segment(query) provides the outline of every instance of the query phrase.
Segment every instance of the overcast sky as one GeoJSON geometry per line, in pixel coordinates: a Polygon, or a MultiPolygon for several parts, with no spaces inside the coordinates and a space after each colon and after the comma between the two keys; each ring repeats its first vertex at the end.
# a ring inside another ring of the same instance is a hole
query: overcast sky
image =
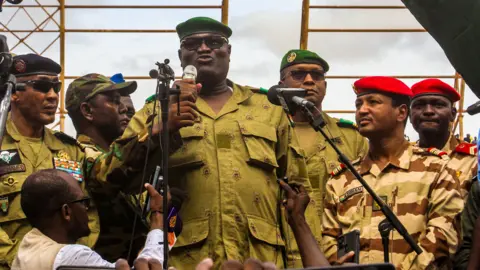
{"type": "MultiPolygon", "coordinates": [[[[438,44],[426,33],[310,33],[308,49],[316,52],[329,62],[331,68],[328,75],[453,75],[454,71],[438,44]]],[[[301,0],[230,0],[229,25],[234,32],[231,38],[232,54],[229,78],[239,84],[268,87],[278,82],[280,59],[290,49],[299,47],[301,14],[301,0]]],[[[66,33],[66,76],[76,76],[95,72],[109,76],[119,72],[131,76],[146,76],[149,70],[155,67],[154,63],[168,57],[177,75],[181,74],[180,64],[177,55],[179,41],[176,33],[66,33]]],[[[174,29],[178,23],[195,16],[207,16],[220,20],[220,9],[149,9],[68,9],[66,13],[66,29],[174,29]]],[[[391,10],[312,10],[310,14],[310,28],[421,28],[407,9],[391,10]]],[[[351,86],[355,80],[328,79],[327,95],[323,105],[324,110],[354,109],[354,95],[351,86]]],[[[178,5],[182,4],[197,5],[220,5],[222,0],[172,0],[168,1],[140,0],[66,0],[66,4],[117,5],[178,5]]],[[[345,5],[380,4],[402,5],[401,0],[312,0],[311,4],[345,5]]],[[[137,110],[141,107],[145,99],[155,92],[155,81],[142,79],[137,90],[132,96],[137,110]]],[[[26,40],[32,47],[41,51],[57,37],[58,33],[35,33],[26,40]]],[[[14,29],[32,29],[33,24],[21,10],[8,26],[14,29]]],[[[476,117],[466,116],[464,129],[465,133],[477,134],[476,117]]],[[[43,54],[59,62],[59,43],[57,42],[43,54]]],[[[38,9],[27,9],[37,23],[43,22],[47,15],[38,9]]],[[[7,7],[0,15],[0,21],[6,23],[16,9],[7,7]]],[[[465,102],[466,107],[479,99],[467,88],[465,102]]],[[[19,45],[13,52],[19,54],[31,52],[25,45],[19,45]]],[[[75,131],[69,119],[66,120],[66,132],[75,137],[75,131]]],[[[406,133],[413,140],[419,137],[409,125],[406,133]]],[[[11,48],[18,39],[8,34],[8,41],[11,48]]],[[[355,116],[343,114],[334,116],[353,120],[355,116]]],[[[57,4],[56,0],[38,0],[44,4],[57,4]]],[[[51,21],[45,29],[59,29],[51,21]]],[[[24,0],[23,4],[35,4],[35,0],[24,0]]],[[[410,86],[418,80],[403,80],[410,86]]],[[[453,79],[447,79],[446,82],[453,85],[453,79]]],[[[17,33],[21,38],[27,33],[17,33]]]]}

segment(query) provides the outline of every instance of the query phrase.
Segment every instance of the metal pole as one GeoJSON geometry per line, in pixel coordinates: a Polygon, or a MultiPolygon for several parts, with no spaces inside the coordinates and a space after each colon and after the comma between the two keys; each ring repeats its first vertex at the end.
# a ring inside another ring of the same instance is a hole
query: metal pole
{"type": "Polygon", "coordinates": [[[226,25],[228,25],[229,13],[229,0],[222,0],[221,13],[221,22],[226,25]]]}
{"type": "Polygon", "coordinates": [[[300,49],[307,49],[308,45],[308,36],[309,28],[308,30],[309,24],[309,15],[310,1],[308,0],[303,0],[302,5],[302,9],[301,28],[300,47],[300,49]]]}
{"type": "Polygon", "coordinates": [[[62,83],[60,94],[60,109],[59,107],[60,113],[60,131],[64,132],[65,128],[64,124],[65,118],[65,108],[64,104],[65,90],[65,0],[59,0],[60,8],[60,24],[59,28],[60,32],[60,64],[62,68],[60,75],[60,80],[62,83]]]}

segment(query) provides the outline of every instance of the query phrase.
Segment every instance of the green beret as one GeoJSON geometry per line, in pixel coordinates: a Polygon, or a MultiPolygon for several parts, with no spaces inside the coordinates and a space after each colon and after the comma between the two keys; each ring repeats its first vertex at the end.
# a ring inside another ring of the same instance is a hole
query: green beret
{"type": "Polygon", "coordinates": [[[328,63],[317,54],[308,50],[304,50],[294,49],[287,52],[282,59],[280,69],[280,71],[292,65],[305,63],[312,64],[317,64],[323,67],[324,71],[328,73],[329,67],[328,63]]]}
{"type": "Polygon", "coordinates": [[[216,33],[228,38],[232,35],[232,30],[227,26],[220,22],[208,17],[195,17],[181,23],[176,26],[177,33],[180,39],[181,40],[186,37],[193,34],[202,33],[216,33]]]}

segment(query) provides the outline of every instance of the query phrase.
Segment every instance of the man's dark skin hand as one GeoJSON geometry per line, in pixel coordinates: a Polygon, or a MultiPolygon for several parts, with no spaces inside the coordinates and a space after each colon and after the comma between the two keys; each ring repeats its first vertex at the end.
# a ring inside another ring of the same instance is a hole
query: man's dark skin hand
{"type": "MultiPolygon", "coordinates": [[[[184,127],[193,126],[195,123],[195,121],[199,116],[197,112],[197,108],[195,103],[197,99],[199,92],[201,88],[201,84],[197,84],[191,79],[185,79],[174,82],[173,87],[179,88],[181,92],[180,96],[174,95],[170,97],[169,108],[169,113],[168,130],[171,132],[175,132],[184,127]],[[178,109],[178,100],[180,104],[180,112],[178,109]]],[[[152,133],[153,136],[160,134],[161,130],[161,123],[155,122],[153,126],[152,133]]]]}
{"type": "MultiPolygon", "coordinates": [[[[285,192],[286,199],[283,202],[285,208],[287,220],[294,234],[302,259],[303,267],[313,267],[330,266],[328,261],[318,247],[317,242],[305,219],[304,213],[310,201],[310,197],[304,187],[301,185],[288,184],[280,180],[279,183],[281,187],[285,192]]],[[[353,251],[346,254],[336,261],[333,265],[341,265],[353,258],[354,253],[353,251]]]]}

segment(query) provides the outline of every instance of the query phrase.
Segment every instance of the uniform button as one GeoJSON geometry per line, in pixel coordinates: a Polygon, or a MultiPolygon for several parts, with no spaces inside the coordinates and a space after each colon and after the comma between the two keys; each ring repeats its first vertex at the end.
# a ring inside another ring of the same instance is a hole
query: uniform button
{"type": "Polygon", "coordinates": [[[264,162],[267,163],[271,163],[270,159],[266,156],[264,158],[264,162]]]}
{"type": "Polygon", "coordinates": [[[240,223],[242,220],[240,215],[239,214],[235,214],[235,221],[240,223]]]}
{"type": "Polygon", "coordinates": [[[204,131],[204,136],[207,137],[208,135],[208,133],[206,129],[204,131]]]}
{"type": "Polygon", "coordinates": [[[192,237],[191,243],[193,243],[197,242],[197,237],[192,237]]]}
{"type": "Polygon", "coordinates": [[[210,210],[206,209],[208,210],[205,210],[205,215],[206,217],[210,217],[211,213],[210,210]]]}
{"type": "Polygon", "coordinates": [[[203,170],[203,174],[205,177],[209,176],[211,172],[209,168],[207,167],[206,166],[203,170]]]}
{"type": "Polygon", "coordinates": [[[270,108],[270,105],[268,104],[263,104],[263,108],[267,110],[268,109],[270,108]]]}
{"type": "Polygon", "coordinates": [[[252,222],[251,229],[253,233],[256,233],[256,228],[254,224],[252,222]]]}
{"type": "Polygon", "coordinates": [[[198,125],[196,125],[195,128],[198,132],[199,131],[201,130],[201,127],[198,125]]]}
{"type": "Polygon", "coordinates": [[[247,114],[246,117],[247,120],[253,120],[253,116],[249,114],[247,114]]]}
{"type": "Polygon", "coordinates": [[[260,199],[261,201],[260,196],[256,191],[254,194],[254,202],[258,204],[259,202],[260,204],[260,199]]]}
{"type": "Polygon", "coordinates": [[[241,178],[241,173],[240,175],[239,169],[235,168],[232,170],[234,171],[233,174],[233,178],[237,180],[241,178]]]}

